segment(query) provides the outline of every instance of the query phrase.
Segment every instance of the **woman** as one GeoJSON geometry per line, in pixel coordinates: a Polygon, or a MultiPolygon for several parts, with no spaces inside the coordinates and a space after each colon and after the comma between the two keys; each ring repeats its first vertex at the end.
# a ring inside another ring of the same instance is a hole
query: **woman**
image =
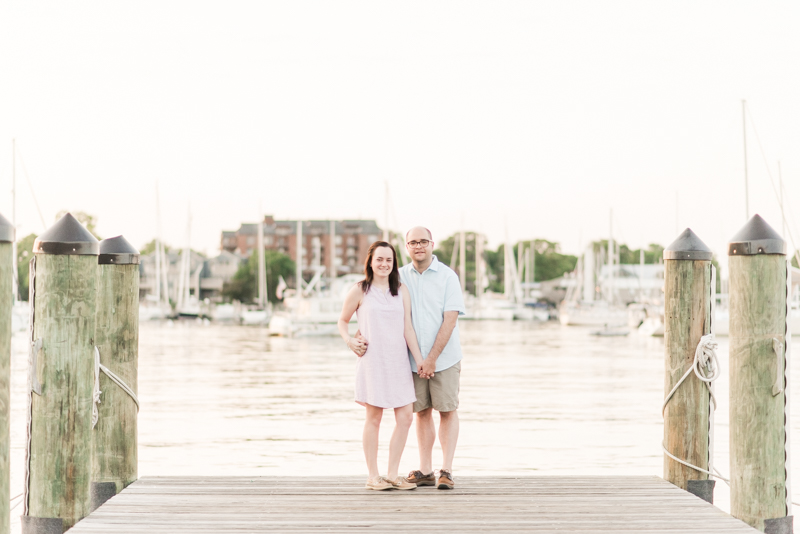
{"type": "Polygon", "coordinates": [[[369,473],[366,489],[379,490],[395,489],[406,490],[417,488],[398,475],[399,464],[413,418],[412,405],[416,399],[407,346],[419,368],[422,363],[422,356],[411,321],[411,302],[408,290],[401,285],[394,247],[387,242],[377,241],[370,246],[365,264],[365,279],[354,286],[347,294],[338,323],[340,333],[350,349],[355,350],[364,343],[348,335],[348,325],[353,313],[357,314],[359,330],[367,341],[367,350],[357,361],[355,400],[366,408],[366,420],[363,435],[363,446],[369,473]],[[384,409],[394,409],[396,425],[390,443],[387,477],[380,476],[377,461],[380,425],[384,409]]]}

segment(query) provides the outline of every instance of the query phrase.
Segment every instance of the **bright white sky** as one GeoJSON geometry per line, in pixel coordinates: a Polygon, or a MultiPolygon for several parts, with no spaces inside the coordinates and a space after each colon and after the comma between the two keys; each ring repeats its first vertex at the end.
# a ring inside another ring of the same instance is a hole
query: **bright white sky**
{"type": "MultiPolygon", "coordinates": [[[[384,183],[390,184],[393,226],[426,225],[441,239],[465,226],[485,232],[494,247],[504,239],[544,238],[561,242],[565,251],[575,253],[591,239],[606,238],[613,207],[615,235],[634,248],[652,241],[667,245],[688,225],[719,254],[745,221],[741,99],[747,99],[773,176],[780,159],[796,236],[800,237],[800,4],[789,2],[496,2],[367,2],[3,2],[0,13],[0,212],[11,218],[11,139],[15,138],[47,224],[60,209],[83,210],[99,217],[98,232],[105,237],[122,234],[138,247],[156,235],[155,184],[160,184],[164,240],[180,247],[185,241],[188,204],[193,214],[191,246],[214,254],[221,232],[258,219],[259,209],[280,218],[374,218],[384,223],[384,183]]],[[[751,213],[759,212],[780,232],[779,208],[752,127],[748,132],[751,213]]],[[[43,229],[18,159],[17,200],[20,235],[43,229]]]]}

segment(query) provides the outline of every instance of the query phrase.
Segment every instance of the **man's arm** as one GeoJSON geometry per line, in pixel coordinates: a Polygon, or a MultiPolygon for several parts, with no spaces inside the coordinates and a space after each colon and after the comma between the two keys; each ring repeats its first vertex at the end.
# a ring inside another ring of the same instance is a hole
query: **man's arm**
{"type": "Polygon", "coordinates": [[[438,332],[433,345],[429,353],[423,362],[423,371],[427,374],[433,376],[438,358],[446,346],[456,325],[459,311],[447,311],[443,313],[443,322],[438,332]]]}

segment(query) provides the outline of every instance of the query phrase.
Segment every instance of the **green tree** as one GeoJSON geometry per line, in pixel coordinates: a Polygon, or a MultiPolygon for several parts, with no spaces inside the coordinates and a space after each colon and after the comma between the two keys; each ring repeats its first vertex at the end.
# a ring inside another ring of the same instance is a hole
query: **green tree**
{"type": "MultiPolygon", "coordinates": [[[[616,244],[619,250],[619,259],[621,264],[640,264],[640,255],[641,249],[631,249],[625,244],[617,243],[616,244]]],[[[648,245],[644,250],[644,264],[654,264],[658,263],[662,260],[663,256],[664,247],[658,244],[652,244],[648,245]]],[[[603,250],[605,259],[608,249],[608,239],[592,242],[595,252],[603,250]]]]}
{"type": "Polygon", "coordinates": [[[18,287],[20,301],[21,300],[27,301],[29,297],[29,263],[33,255],[33,244],[38,235],[31,233],[17,242],[17,255],[18,287]]]}
{"type": "MultiPolygon", "coordinates": [[[[561,253],[559,243],[541,239],[533,239],[514,245],[512,251],[515,258],[519,258],[519,248],[521,244],[527,249],[533,241],[535,263],[534,264],[534,281],[539,282],[554,279],[574,270],[577,263],[577,257],[561,253]]],[[[486,251],[485,257],[489,271],[489,290],[496,292],[503,292],[504,288],[505,256],[505,245],[501,244],[496,251],[486,251]]],[[[516,269],[520,271],[525,267],[518,265],[516,269]]]]}
{"type": "MultiPolygon", "coordinates": [[[[542,239],[534,239],[535,255],[535,281],[543,281],[553,279],[573,270],[577,262],[577,256],[560,254],[560,244],[542,239]]],[[[497,250],[493,251],[483,247],[483,257],[487,270],[486,274],[489,283],[488,290],[496,292],[502,292],[504,288],[504,267],[505,245],[500,245],[497,250]]],[[[467,232],[466,237],[466,282],[467,292],[474,294],[475,290],[475,232],[467,232]]],[[[454,258],[453,253],[456,243],[460,238],[460,234],[456,234],[438,243],[434,252],[438,259],[457,271],[458,265],[458,253],[454,258]]],[[[513,247],[514,256],[518,258],[519,244],[513,247]]],[[[522,243],[526,248],[531,245],[529,240],[522,243]]]]}
{"type": "Polygon", "coordinates": [[[97,217],[82,211],[70,212],[67,210],[62,210],[57,213],[55,220],[58,221],[67,213],[71,213],[77,220],[87,228],[87,230],[99,240],[103,239],[97,234],[96,229],[97,217]]]}
{"type": "MultiPolygon", "coordinates": [[[[250,258],[240,266],[238,270],[231,280],[223,285],[222,295],[225,300],[237,300],[244,303],[253,303],[257,297],[258,287],[257,279],[258,267],[258,254],[251,254],[250,258]]],[[[295,263],[289,256],[273,250],[264,250],[267,279],[268,297],[270,302],[275,303],[279,300],[276,295],[275,291],[280,275],[286,280],[294,275],[295,263]]]]}
{"type": "MultiPolygon", "coordinates": [[[[437,257],[437,259],[457,272],[459,269],[459,263],[458,252],[454,258],[453,254],[456,244],[460,242],[460,233],[456,233],[440,242],[435,242],[436,247],[433,252],[437,257]]],[[[475,262],[475,232],[466,232],[466,289],[468,293],[474,294],[475,290],[475,277],[476,273],[475,262]]]]}
{"type": "MultiPolygon", "coordinates": [[[[142,256],[152,254],[155,250],[156,242],[156,238],[147,243],[140,249],[140,253],[142,256]]],[[[170,252],[170,247],[162,242],[162,246],[165,252],[170,252]]]]}

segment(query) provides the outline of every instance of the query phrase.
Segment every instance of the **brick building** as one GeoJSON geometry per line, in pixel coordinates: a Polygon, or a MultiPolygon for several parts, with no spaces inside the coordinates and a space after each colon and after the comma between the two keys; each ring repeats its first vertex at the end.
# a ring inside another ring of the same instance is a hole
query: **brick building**
{"type": "MultiPolygon", "coordinates": [[[[367,251],[370,245],[381,237],[381,231],[374,220],[343,220],[339,221],[319,220],[299,221],[302,226],[303,260],[303,278],[308,279],[314,275],[316,266],[325,267],[327,276],[333,271],[338,276],[354,272],[362,272],[367,251]],[[333,258],[331,252],[331,239],[333,235],[333,258]]],[[[264,239],[264,249],[275,250],[288,255],[295,262],[297,257],[297,243],[298,221],[277,221],[269,215],[263,219],[264,239]]],[[[221,237],[221,249],[248,258],[257,247],[258,223],[243,223],[237,231],[223,231],[221,237]]]]}

